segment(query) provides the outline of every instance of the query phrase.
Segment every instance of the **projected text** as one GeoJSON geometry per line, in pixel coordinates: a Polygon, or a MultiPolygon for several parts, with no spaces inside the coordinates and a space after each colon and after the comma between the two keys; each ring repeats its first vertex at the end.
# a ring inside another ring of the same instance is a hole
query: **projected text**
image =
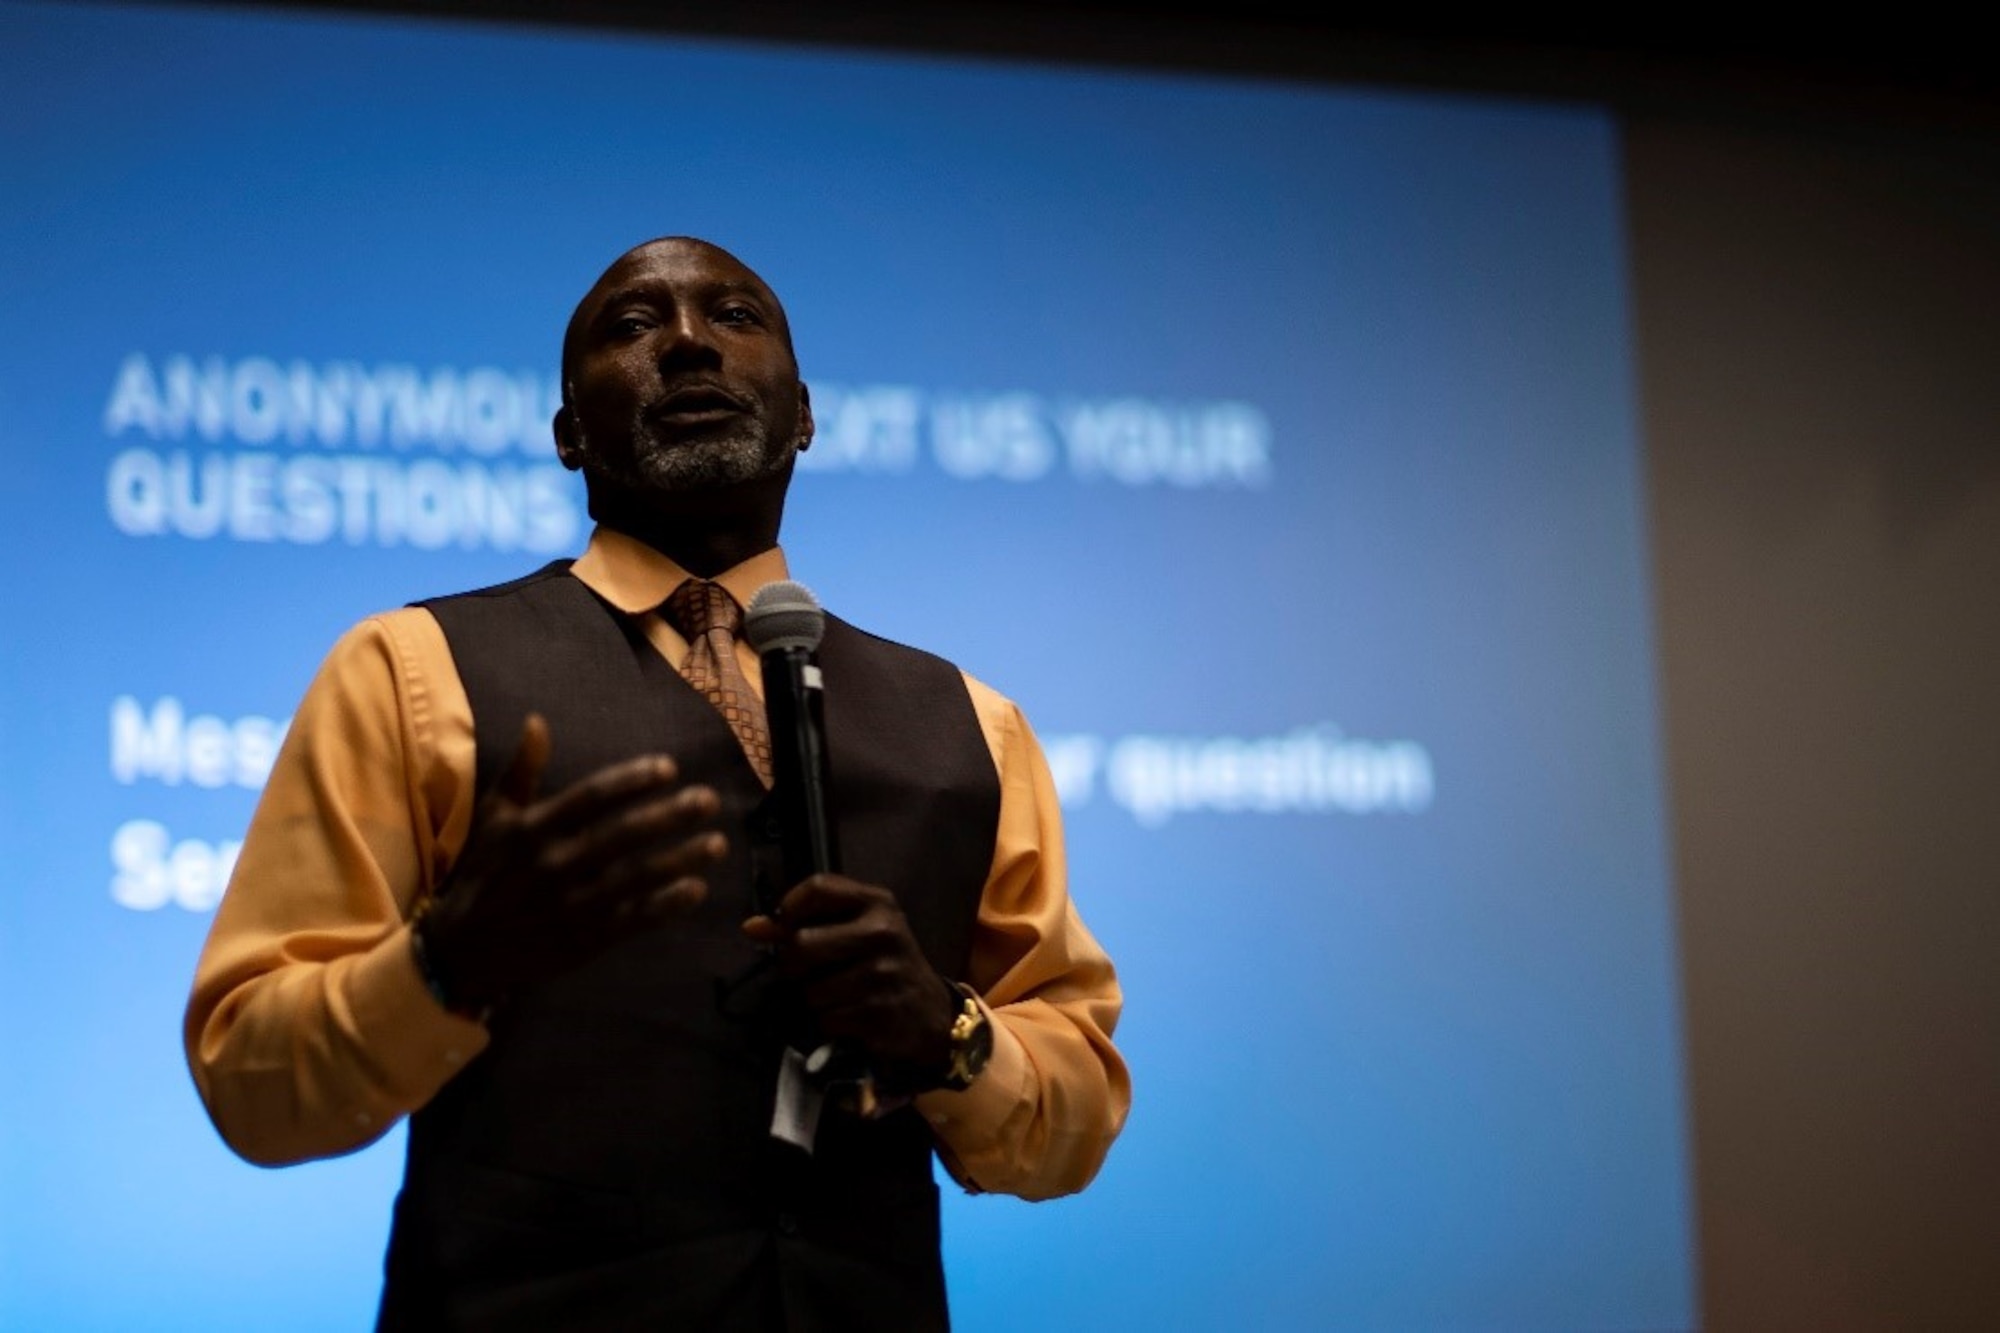
{"type": "Polygon", "coordinates": [[[1273,473],[1270,421],[1262,410],[1243,401],[1170,402],[1134,397],[1076,400],[1028,392],[973,394],[933,391],[905,385],[842,386],[820,383],[813,386],[818,436],[800,462],[801,470],[891,475],[911,472],[926,462],[952,480],[1027,483],[1057,476],[1135,487],[1254,489],[1269,485],[1273,473]]]}

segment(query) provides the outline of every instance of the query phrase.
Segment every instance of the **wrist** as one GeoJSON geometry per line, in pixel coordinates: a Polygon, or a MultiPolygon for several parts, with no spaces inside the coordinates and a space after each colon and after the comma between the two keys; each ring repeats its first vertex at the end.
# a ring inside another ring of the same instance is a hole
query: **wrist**
{"type": "Polygon", "coordinates": [[[411,955],[420,978],[438,1006],[457,1017],[484,1023],[491,1011],[491,1006],[468,999],[457,985],[446,954],[438,948],[435,926],[436,917],[429,911],[433,898],[427,898],[411,920],[409,932],[411,955]]]}

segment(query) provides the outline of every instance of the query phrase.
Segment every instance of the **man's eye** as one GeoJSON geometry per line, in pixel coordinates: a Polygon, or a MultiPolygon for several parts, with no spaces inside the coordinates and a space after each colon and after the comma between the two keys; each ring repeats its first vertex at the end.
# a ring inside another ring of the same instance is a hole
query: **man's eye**
{"type": "Polygon", "coordinates": [[[715,317],[718,323],[738,325],[761,323],[760,315],[751,307],[739,305],[731,305],[720,308],[715,317]]]}
{"type": "Polygon", "coordinates": [[[614,317],[608,324],[608,331],[617,336],[633,336],[651,327],[652,320],[640,313],[626,313],[614,317]]]}

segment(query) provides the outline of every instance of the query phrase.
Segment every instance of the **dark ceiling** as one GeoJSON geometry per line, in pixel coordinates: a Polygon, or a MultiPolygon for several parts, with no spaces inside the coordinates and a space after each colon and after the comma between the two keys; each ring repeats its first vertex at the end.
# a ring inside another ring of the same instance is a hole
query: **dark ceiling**
{"type": "Polygon", "coordinates": [[[1545,15],[1509,6],[1478,14],[1359,13],[1282,0],[1210,0],[1163,9],[1133,4],[984,0],[957,4],[878,0],[839,4],[800,0],[593,0],[294,0],[290,7],[332,8],[952,52],[975,53],[1589,99],[1633,109],[1912,118],[1986,131],[1996,121],[1996,62],[1988,40],[1973,37],[1968,19],[1954,27],[1877,9],[1840,19],[1828,7],[1808,22],[1697,14],[1691,7],[1642,18],[1608,7],[1601,13],[1545,15]]]}

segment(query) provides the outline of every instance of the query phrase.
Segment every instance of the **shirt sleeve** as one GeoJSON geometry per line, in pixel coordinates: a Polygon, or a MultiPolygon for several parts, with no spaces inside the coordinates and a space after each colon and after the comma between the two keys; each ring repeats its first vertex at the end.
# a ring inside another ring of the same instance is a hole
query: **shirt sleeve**
{"type": "Polygon", "coordinates": [[[994,1023],[995,1049],[983,1074],[963,1092],[935,1091],[921,1095],[917,1107],[930,1120],[946,1167],[967,1190],[1003,1192],[1027,1199],[1047,1199],[1079,1191],[1094,1178],[1126,1118],[1130,1102],[1129,1072],[1111,1040],[1123,1003],[1113,963],[1083,924],[1069,896],[1059,805],[1049,767],[1025,718],[1014,704],[967,678],[1001,781],[1001,807],[993,864],[979,909],[968,982],[979,992],[994,1023]]]}
{"type": "Polygon", "coordinates": [[[322,665],[295,715],[262,795],[197,967],[183,1030],[188,1063],[203,1101],[222,1139],[247,1160],[272,1165],[343,1154],[370,1143],[426,1101],[487,1043],[485,1029],[436,1005],[416,969],[405,920],[414,904],[434,887],[467,836],[473,798],[472,721],[440,630],[428,612],[406,609],[366,621],[339,640],[322,665]]]}

